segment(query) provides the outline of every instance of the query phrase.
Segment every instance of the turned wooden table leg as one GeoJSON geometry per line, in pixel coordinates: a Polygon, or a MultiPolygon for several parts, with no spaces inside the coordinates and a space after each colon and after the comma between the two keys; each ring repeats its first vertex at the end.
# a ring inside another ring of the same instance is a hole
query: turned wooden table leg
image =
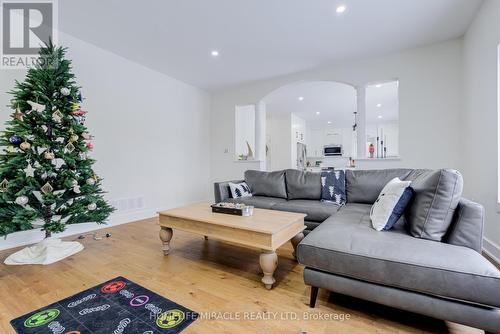
{"type": "Polygon", "coordinates": [[[296,253],[297,245],[301,242],[304,237],[304,233],[302,232],[300,232],[291,239],[291,241],[294,251],[293,250],[293,255],[296,259],[296,253]]]}
{"type": "Polygon", "coordinates": [[[271,289],[275,281],[273,275],[278,263],[278,258],[276,252],[272,251],[269,252],[261,253],[260,258],[260,265],[263,272],[263,276],[262,281],[267,289],[271,289]]]}
{"type": "Polygon", "coordinates": [[[164,255],[168,255],[170,251],[170,242],[172,238],[173,234],[173,230],[171,228],[165,227],[162,226],[160,232],[159,231],[159,236],[162,242],[162,247],[164,255]]]}

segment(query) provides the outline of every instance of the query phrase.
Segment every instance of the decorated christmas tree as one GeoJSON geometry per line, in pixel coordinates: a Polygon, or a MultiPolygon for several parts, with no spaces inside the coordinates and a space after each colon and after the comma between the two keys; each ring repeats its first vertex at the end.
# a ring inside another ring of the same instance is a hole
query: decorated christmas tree
{"type": "Polygon", "coordinates": [[[113,210],[102,197],[101,181],[92,168],[95,161],[88,156],[93,147],[91,136],[84,125],[86,112],[81,107],[82,99],[80,90],[71,71],[71,61],[65,59],[65,49],[53,45],[51,41],[40,49],[37,66],[29,69],[24,82],[16,82],[14,89],[10,92],[13,96],[10,106],[13,110],[12,117],[6,124],[6,130],[1,134],[0,141],[2,148],[0,155],[0,235],[6,235],[13,232],[41,227],[47,237],[56,232],[64,231],[67,225],[88,222],[103,223],[113,210]]]}

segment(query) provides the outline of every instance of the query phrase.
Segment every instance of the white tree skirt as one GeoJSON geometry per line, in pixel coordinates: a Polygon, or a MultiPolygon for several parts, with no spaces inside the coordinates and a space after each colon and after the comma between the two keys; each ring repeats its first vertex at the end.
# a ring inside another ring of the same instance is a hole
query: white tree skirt
{"type": "Polygon", "coordinates": [[[37,244],[30,246],[10,255],[4,262],[5,264],[10,265],[39,264],[45,265],[53,263],[79,252],[85,248],[81,243],[74,241],[63,241],[57,238],[47,238],[37,244]]]}

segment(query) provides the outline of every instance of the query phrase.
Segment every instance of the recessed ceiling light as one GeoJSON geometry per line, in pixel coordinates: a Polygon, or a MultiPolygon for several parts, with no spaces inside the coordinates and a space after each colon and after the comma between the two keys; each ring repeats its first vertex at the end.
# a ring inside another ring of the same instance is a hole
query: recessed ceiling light
{"type": "Polygon", "coordinates": [[[217,50],[212,50],[211,53],[212,56],[215,57],[219,56],[219,51],[217,50]]]}
{"type": "Polygon", "coordinates": [[[376,84],[375,87],[377,88],[379,88],[383,85],[379,84],[376,84]]]}
{"type": "Polygon", "coordinates": [[[326,122],[329,124],[331,124],[331,121],[326,122]]]}
{"type": "Polygon", "coordinates": [[[345,5],[341,5],[336,8],[336,13],[341,14],[345,12],[347,8],[345,5]]]}
{"type": "Polygon", "coordinates": [[[316,111],[316,115],[320,115],[320,114],[319,110],[317,113],[316,111]]]}
{"type": "Polygon", "coordinates": [[[384,117],[382,115],[378,115],[378,119],[382,119],[384,117]]]}
{"type": "Polygon", "coordinates": [[[298,98],[299,101],[303,101],[304,99],[305,98],[301,96],[299,97],[298,98]]]}
{"type": "Polygon", "coordinates": [[[379,108],[382,107],[382,104],[379,103],[375,106],[379,108]]]}

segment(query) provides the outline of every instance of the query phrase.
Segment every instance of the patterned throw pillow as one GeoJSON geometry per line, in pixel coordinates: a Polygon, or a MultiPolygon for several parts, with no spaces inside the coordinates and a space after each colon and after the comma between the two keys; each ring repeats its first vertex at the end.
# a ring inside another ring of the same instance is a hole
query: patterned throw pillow
{"type": "Polygon", "coordinates": [[[403,181],[396,177],[387,183],[381,192],[378,198],[371,208],[370,216],[373,228],[379,231],[386,231],[391,229],[399,220],[411,200],[413,193],[413,189],[410,187],[411,181],[403,181]]]}
{"type": "Polygon", "coordinates": [[[251,197],[252,195],[251,191],[246,182],[236,183],[229,182],[230,191],[231,191],[232,198],[251,197]]]}
{"type": "Polygon", "coordinates": [[[324,202],[334,203],[343,206],[346,202],[345,176],[345,172],[342,170],[336,170],[334,171],[327,171],[321,172],[321,184],[322,188],[321,195],[321,201],[324,202]]]}

